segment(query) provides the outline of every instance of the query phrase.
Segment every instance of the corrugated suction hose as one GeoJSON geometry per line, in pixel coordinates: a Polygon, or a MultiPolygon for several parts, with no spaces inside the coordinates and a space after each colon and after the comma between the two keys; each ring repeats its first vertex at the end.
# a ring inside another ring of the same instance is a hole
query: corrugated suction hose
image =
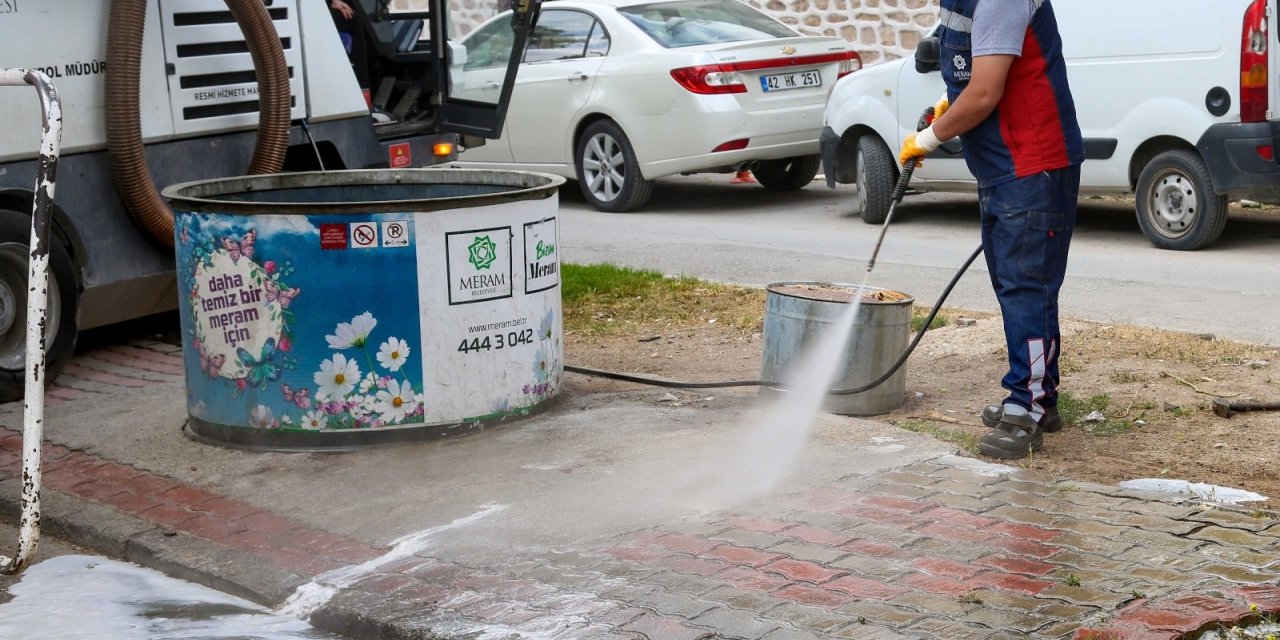
{"type": "MultiPolygon", "coordinates": [[[[108,29],[105,104],[108,151],[114,180],[125,206],[137,224],[164,246],[172,247],[174,242],[174,223],[172,211],[161,196],[148,171],[141,134],[139,93],[142,50],[148,0],[112,0],[108,29]]],[[[287,63],[273,22],[261,0],[226,0],[226,4],[244,35],[254,64],[259,91],[259,124],[254,153],[248,170],[249,174],[275,173],[281,171],[287,149],[291,114],[291,98],[287,63]]]]}

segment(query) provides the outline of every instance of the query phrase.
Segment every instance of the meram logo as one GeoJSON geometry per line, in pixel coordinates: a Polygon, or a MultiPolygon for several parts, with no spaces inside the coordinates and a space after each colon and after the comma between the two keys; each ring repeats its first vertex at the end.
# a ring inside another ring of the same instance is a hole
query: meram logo
{"type": "Polygon", "coordinates": [[[496,245],[488,235],[476,237],[468,248],[468,261],[478,270],[486,270],[491,267],[497,258],[496,245]]]}
{"type": "Polygon", "coordinates": [[[536,254],[536,259],[540,260],[554,254],[556,249],[555,244],[545,243],[539,240],[535,248],[536,254]]]}

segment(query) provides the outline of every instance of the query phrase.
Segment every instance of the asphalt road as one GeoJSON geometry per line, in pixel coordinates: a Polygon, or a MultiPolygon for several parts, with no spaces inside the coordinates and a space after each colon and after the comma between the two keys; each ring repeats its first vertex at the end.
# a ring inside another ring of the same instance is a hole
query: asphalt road
{"type": "MultiPolygon", "coordinates": [[[[561,260],[580,263],[607,262],[748,285],[788,281],[861,281],[880,228],[852,216],[851,186],[832,190],[819,181],[798,192],[771,192],[756,185],[730,184],[730,175],[705,175],[660,179],[649,204],[640,213],[605,214],[587,206],[572,181],[562,189],[561,260]]],[[[1141,233],[1131,206],[1120,201],[1091,199],[1082,202],[1061,302],[1063,315],[1111,323],[1137,324],[1218,336],[1280,347],[1280,211],[1234,210],[1220,242],[1196,253],[1154,249],[1141,233]]],[[[911,294],[924,305],[932,305],[961,264],[979,244],[977,196],[957,194],[909,195],[897,210],[869,284],[911,294]]],[[[945,304],[964,309],[994,311],[997,307],[980,257],[945,304]]]]}

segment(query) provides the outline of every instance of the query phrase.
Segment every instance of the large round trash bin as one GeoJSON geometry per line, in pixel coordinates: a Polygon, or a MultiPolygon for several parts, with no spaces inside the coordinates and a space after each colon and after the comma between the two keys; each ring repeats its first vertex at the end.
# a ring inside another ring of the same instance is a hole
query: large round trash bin
{"type": "MultiPolygon", "coordinates": [[[[763,334],[762,378],[775,380],[793,370],[806,348],[819,341],[824,332],[833,330],[858,291],[858,285],[820,282],[783,282],[768,285],[763,334]]],[[[881,288],[867,287],[853,321],[850,334],[832,388],[851,389],[870,383],[885,374],[905,351],[910,333],[911,309],[914,300],[910,296],[881,288]]],[[[840,415],[880,415],[894,410],[904,403],[906,374],[903,366],[879,386],[857,394],[827,395],[823,404],[823,410],[840,415]]]]}
{"type": "Polygon", "coordinates": [[[194,182],[171,187],[163,193],[173,202],[190,435],[206,441],[240,447],[291,450],[339,449],[418,440],[477,428],[534,410],[559,394],[562,376],[562,329],[557,218],[559,176],[524,172],[438,168],[281,174],[194,182]]]}

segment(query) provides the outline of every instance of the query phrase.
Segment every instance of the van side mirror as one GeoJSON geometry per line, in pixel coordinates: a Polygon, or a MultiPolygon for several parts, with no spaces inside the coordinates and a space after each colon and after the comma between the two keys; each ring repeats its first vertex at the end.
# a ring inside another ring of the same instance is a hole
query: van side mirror
{"type": "Polygon", "coordinates": [[[923,38],[918,44],[915,53],[915,68],[918,73],[929,73],[940,69],[940,42],[938,37],[934,36],[923,38]]]}

